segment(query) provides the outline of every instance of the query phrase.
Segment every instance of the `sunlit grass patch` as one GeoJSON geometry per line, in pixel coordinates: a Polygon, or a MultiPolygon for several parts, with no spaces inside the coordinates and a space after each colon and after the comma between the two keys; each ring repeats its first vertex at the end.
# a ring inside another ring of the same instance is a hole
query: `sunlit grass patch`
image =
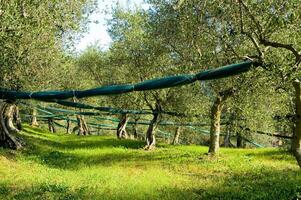
{"type": "Polygon", "coordinates": [[[27,147],[21,151],[0,150],[0,199],[145,199],[297,199],[301,192],[301,173],[294,158],[287,151],[270,148],[266,149],[226,149],[222,148],[220,153],[215,157],[206,156],[207,147],[193,145],[185,146],[159,145],[154,151],[146,151],[142,149],[144,141],[118,140],[113,137],[105,136],[88,136],[80,137],[75,135],[55,134],[36,128],[26,126],[22,134],[27,143],[27,147]]]}

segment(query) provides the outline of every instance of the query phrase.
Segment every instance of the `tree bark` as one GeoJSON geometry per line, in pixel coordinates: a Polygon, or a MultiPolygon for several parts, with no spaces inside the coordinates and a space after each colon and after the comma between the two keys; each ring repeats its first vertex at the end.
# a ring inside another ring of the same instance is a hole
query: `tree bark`
{"type": "Polygon", "coordinates": [[[78,134],[79,135],[84,135],[84,130],[82,122],[81,117],[80,115],[76,115],[77,122],[78,134]]]}
{"type": "MultiPolygon", "coordinates": [[[[294,154],[295,150],[295,139],[293,138],[297,137],[295,135],[296,130],[295,132],[295,127],[293,127],[292,131],[293,133],[291,142],[290,153],[294,154]]],[[[295,121],[294,124],[295,126],[295,121]]]]}
{"type": "Polygon", "coordinates": [[[228,98],[233,94],[235,90],[232,88],[229,89],[221,92],[219,92],[213,105],[211,109],[211,120],[210,135],[209,154],[213,155],[217,153],[219,150],[220,144],[219,146],[220,138],[220,127],[221,115],[224,103],[227,99],[228,98]]]}
{"type": "Polygon", "coordinates": [[[220,122],[221,114],[223,106],[222,101],[222,97],[218,95],[212,107],[211,112],[211,118],[210,137],[210,141],[209,152],[210,154],[214,154],[218,152],[219,148],[220,127],[220,122]]]}
{"type": "Polygon", "coordinates": [[[33,108],[32,112],[31,125],[31,126],[35,126],[38,127],[39,125],[37,121],[37,116],[36,118],[37,112],[36,108],[33,108]]]}
{"type": "Polygon", "coordinates": [[[85,135],[89,135],[90,134],[88,126],[85,120],[83,115],[81,115],[80,118],[82,122],[82,125],[84,132],[83,134],[85,135]]]}
{"type": "Polygon", "coordinates": [[[137,123],[139,120],[139,118],[135,118],[134,121],[135,119],[135,123],[133,125],[133,133],[134,139],[138,139],[138,132],[137,127],[137,123]]]}
{"type": "Polygon", "coordinates": [[[13,103],[1,102],[0,103],[0,146],[3,147],[14,149],[20,149],[22,146],[20,140],[15,134],[19,132],[17,128],[14,127],[13,120],[13,111],[15,106],[13,103]]]}
{"type": "Polygon", "coordinates": [[[67,120],[66,133],[69,134],[71,133],[71,121],[72,120],[68,119],[67,120]]]}
{"type": "Polygon", "coordinates": [[[56,133],[56,128],[55,130],[53,118],[48,118],[48,127],[50,132],[52,133],[56,133]]]}
{"type": "Polygon", "coordinates": [[[294,154],[298,163],[301,169],[301,84],[299,80],[295,80],[293,83],[293,86],[295,90],[295,111],[296,109],[295,128],[294,137],[292,141],[293,142],[294,154]]]}
{"type": "Polygon", "coordinates": [[[153,115],[153,119],[151,121],[146,133],[146,147],[145,145],[144,149],[149,150],[153,149],[155,147],[156,141],[155,137],[154,132],[158,124],[159,117],[159,113],[154,113],[153,115]]]}
{"type": "Polygon", "coordinates": [[[239,148],[240,148],[244,147],[242,135],[241,137],[241,133],[237,133],[236,137],[237,136],[236,140],[237,138],[237,142],[236,147],[239,148]]]}
{"type": "Polygon", "coordinates": [[[230,147],[231,145],[231,140],[230,142],[231,136],[231,134],[229,128],[227,127],[226,135],[224,137],[224,147],[230,147]]]}
{"type": "Polygon", "coordinates": [[[13,118],[15,123],[16,123],[17,128],[20,132],[22,129],[22,121],[20,116],[19,107],[16,105],[15,104],[13,118]]]}
{"type": "Polygon", "coordinates": [[[117,138],[120,139],[126,139],[128,136],[126,129],[127,121],[128,123],[128,118],[126,114],[125,114],[121,116],[120,121],[117,128],[117,138]]]}
{"type": "Polygon", "coordinates": [[[180,126],[179,125],[176,129],[175,134],[173,139],[172,144],[175,145],[179,143],[180,130],[180,126]]]}
{"type": "Polygon", "coordinates": [[[133,133],[134,139],[138,139],[138,135],[137,126],[135,123],[133,126],[133,133]]]}

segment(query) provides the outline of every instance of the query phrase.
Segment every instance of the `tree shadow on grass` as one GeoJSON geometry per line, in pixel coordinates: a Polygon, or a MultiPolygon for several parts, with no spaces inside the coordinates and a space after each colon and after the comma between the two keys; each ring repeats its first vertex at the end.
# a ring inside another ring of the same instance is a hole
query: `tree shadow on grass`
{"type": "MultiPolygon", "coordinates": [[[[176,160],[180,157],[191,157],[191,155],[184,152],[174,155],[161,153],[163,151],[169,149],[159,148],[161,152],[156,151],[146,152],[141,148],[145,145],[143,141],[127,140],[121,140],[99,136],[79,137],[81,138],[73,137],[68,140],[63,139],[62,141],[52,140],[46,137],[36,137],[34,132],[27,131],[23,136],[29,144],[26,149],[22,151],[22,154],[25,158],[32,159],[44,165],[54,168],[74,170],[79,169],[83,167],[99,165],[102,166],[111,166],[117,164],[124,164],[130,162],[138,162],[142,163],[151,161],[176,160]],[[108,148],[109,150],[104,150],[104,148],[108,148]]],[[[197,156],[195,156],[194,160],[197,160],[197,156]]]]}
{"type": "Polygon", "coordinates": [[[255,171],[248,171],[241,173],[233,173],[224,180],[222,184],[218,184],[208,188],[205,190],[201,188],[193,190],[192,192],[197,193],[200,199],[242,199],[251,200],[255,199],[276,200],[296,200],[301,198],[301,170],[277,170],[265,169],[267,170],[255,171]]]}
{"type": "Polygon", "coordinates": [[[66,136],[68,135],[57,135],[59,141],[59,137],[62,137],[62,140],[58,142],[56,141],[51,140],[43,135],[44,134],[39,134],[39,135],[43,137],[37,137],[34,135],[38,135],[38,133],[33,132],[29,130],[25,130],[24,132],[28,133],[27,135],[23,135],[23,137],[27,140],[31,141],[32,144],[36,144],[35,143],[59,149],[79,149],[86,148],[84,149],[91,148],[91,149],[98,148],[119,147],[123,147],[129,149],[137,149],[141,148],[145,145],[143,141],[131,140],[119,140],[117,139],[100,136],[81,136],[69,138],[66,142],[66,136]]]}
{"type": "Polygon", "coordinates": [[[211,181],[213,184],[201,186],[197,184],[205,180],[197,178],[189,180],[194,184],[178,186],[168,185],[157,185],[153,188],[148,188],[137,186],[137,191],[134,190],[125,183],[121,183],[120,187],[109,188],[112,185],[105,185],[101,188],[90,186],[83,186],[79,185],[75,187],[71,187],[63,184],[53,183],[43,183],[29,187],[10,186],[9,184],[0,184],[0,196],[4,199],[29,200],[36,199],[92,199],[121,200],[157,199],[164,200],[175,199],[179,200],[184,199],[198,199],[231,200],[235,199],[246,200],[296,200],[301,198],[301,172],[296,170],[288,171],[272,170],[269,169],[259,172],[248,171],[243,173],[233,173],[227,177],[223,177],[223,181],[217,181],[220,177],[213,177],[211,181]]]}

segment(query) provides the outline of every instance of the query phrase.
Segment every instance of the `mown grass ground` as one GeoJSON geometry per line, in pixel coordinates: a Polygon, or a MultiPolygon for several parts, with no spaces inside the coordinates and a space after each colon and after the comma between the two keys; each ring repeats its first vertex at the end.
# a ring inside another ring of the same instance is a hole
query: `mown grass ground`
{"type": "Polygon", "coordinates": [[[296,199],[301,198],[301,171],[293,157],[284,151],[275,149],[257,149],[252,150],[222,149],[218,157],[212,158],[205,155],[208,147],[196,146],[181,146],[161,145],[154,151],[147,152],[141,149],[145,142],[125,140],[121,141],[112,137],[100,136],[79,137],[74,135],[51,134],[36,128],[34,129],[26,126],[22,134],[27,143],[27,147],[21,151],[16,151],[0,149],[0,199],[87,199],[224,199],[269,199],[273,200],[286,199],[296,199]]]}

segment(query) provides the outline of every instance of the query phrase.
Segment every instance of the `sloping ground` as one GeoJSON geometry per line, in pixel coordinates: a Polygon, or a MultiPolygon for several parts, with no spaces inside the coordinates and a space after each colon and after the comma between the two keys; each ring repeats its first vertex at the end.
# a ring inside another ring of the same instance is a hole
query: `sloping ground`
{"type": "Polygon", "coordinates": [[[25,130],[21,133],[27,142],[27,148],[18,152],[0,149],[0,199],[102,199],[214,199],[294,199],[301,198],[301,171],[292,156],[281,150],[273,149],[240,150],[234,149],[222,149],[218,158],[211,158],[205,155],[208,148],[199,146],[179,146],[161,145],[154,151],[148,152],[141,149],[145,143],[137,141],[121,141],[112,137],[98,136],[79,137],[74,135],[52,134],[25,126],[25,130]]]}

